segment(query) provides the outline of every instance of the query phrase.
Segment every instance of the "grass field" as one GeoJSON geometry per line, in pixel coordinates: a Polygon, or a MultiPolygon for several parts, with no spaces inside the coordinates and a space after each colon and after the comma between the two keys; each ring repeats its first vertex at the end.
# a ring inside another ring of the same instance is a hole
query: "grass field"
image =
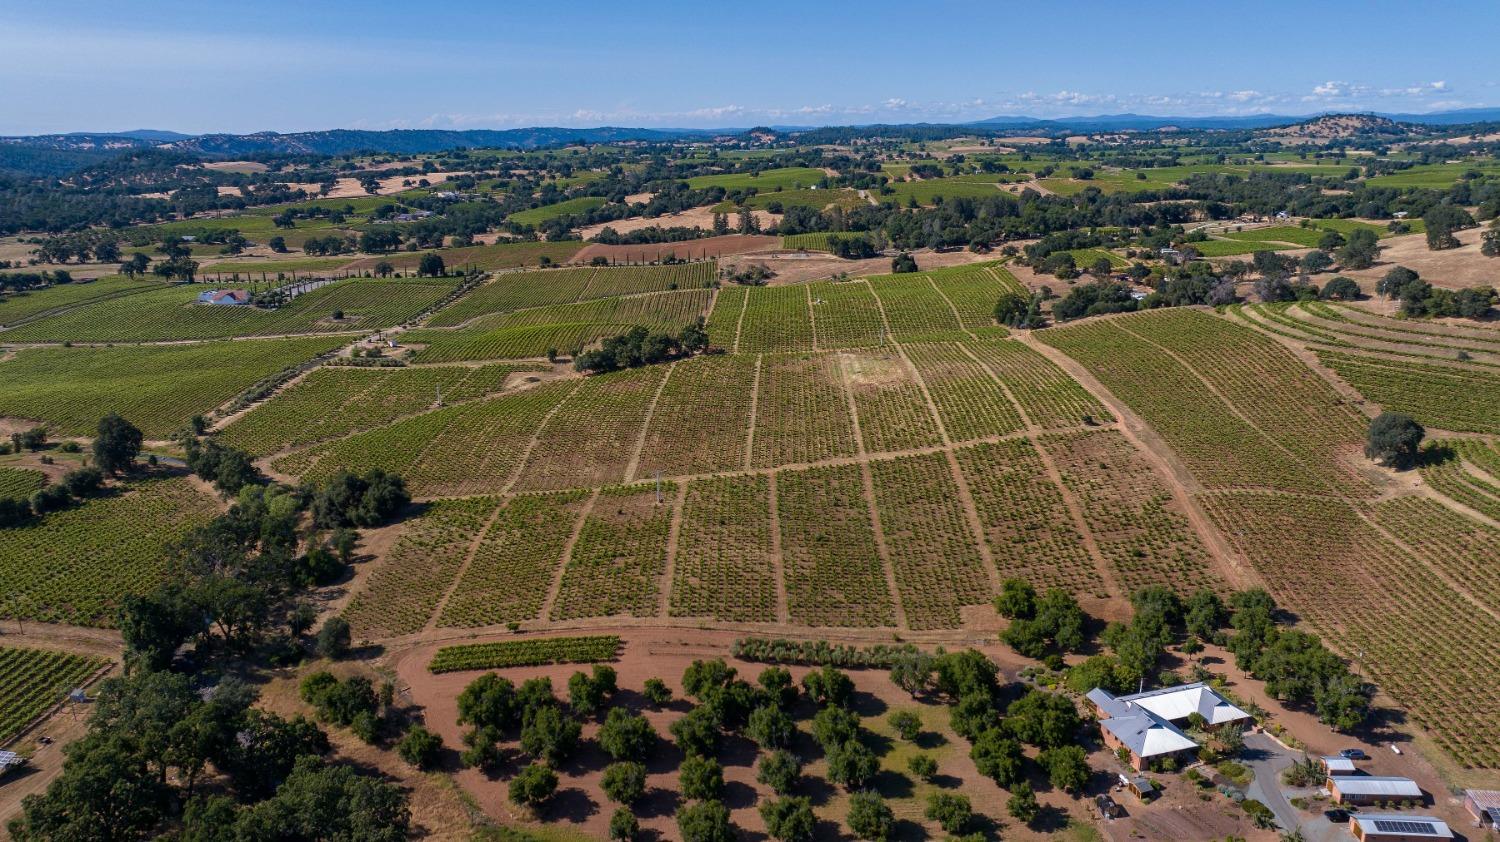
{"type": "Polygon", "coordinates": [[[196,304],[197,295],[210,287],[192,284],[158,289],[80,306],[0,333],[0,340],[20,342],[135,342],[242,337],[369,330],[393,326],[416,316],[449,295],[457,281],[450,279],[353,280],[337,281],[298,296],[278,310],[264,310],[248,306],[223,306],[196,304]],[[331,318],[335,312],[342,312],[343,319],[331,318]]]}
{"type": "Polygon", "coordinates": [[[729,213],[742,206],[757,209],[766,210],[777,204],[783,208],[808,207],[821,210],[833,205],[845,209],[856,208],[867,203],[855,190],[844,188],[831,189],[797,189],[767,190],[750,197],[741,204],[726,200],[713,208],[714,212],[729,213]]]}
{"type": "Polygon", "coordinates": [[[813,187],[828,176],[821,169],[805,167],[792,167],[766,170],[755,173],[738,173],[698,176],[687,179],[687,183],[692,189],[699,190],[717,186],[729,190],[755,188],[763,194],[777,190],[794,190],[813,187]]]}
{"type": "Polygon", "coordinates": [[[208,413],[262,379],[309,360],[343,344],[336,338],[308,338],[291,340],[263,340],[174,346],[41,348],[24,349],[0,366],[0,414],[46,421],[56,432],[68,435],[91,435],[99,418],[111,412],[119,412],[151,438],[162,438],[182,428],[193,415],[208,413]]]}
{"type": "Polygon", "coordinates": [[[190,528],[207,522],[218,510],[215,501],[191,485],[186,479],[159,477],[136,480],[116,494],[86,501],[71,508],[48,514],[31,525],[0,530],[0,583],[8,597],[0,604],[0,617],[107,627],[115,625],[115,613],[123,594],[144,592],[154,586],[166,571],[166,547],[190,528]]]}
{"type": "MultiPolygon", "coordinates": [[[[544,242],[540,241],[521,241],[445,249],[439,251],[450,271],[473,267],[483,270],[498,270],[542,265],[543,257],[556,264],[565,263],[584,246],[581,241],[544,242]]],[[[413,271],[417,269],[425,252],[402,252],[396,254],[360,258],[351,262],[347,267],[352,271],[372,271],[382,262],[404,271],[413,271]]]]}
{"type": "Polygon", "coordinates": [[[601,197],[586,196],[566,200],[561,202],[511,214],[507,217],[508,221],[521,225],[535,226],[561,217],[580,214],[604,205],[607,200],[601,197]]]}

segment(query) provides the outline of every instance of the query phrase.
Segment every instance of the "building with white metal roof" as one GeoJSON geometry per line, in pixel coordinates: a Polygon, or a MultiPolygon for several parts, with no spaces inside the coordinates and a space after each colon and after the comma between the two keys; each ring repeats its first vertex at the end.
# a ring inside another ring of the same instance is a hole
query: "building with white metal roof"
{"type": "Polygon", "coordinates": [[[1350,832],[1355,839],[1373,842],[1415,842],[1419,840],[1450,839],[1456,838],[1450,827],[1443,820],[1430,817],[1394,814],[1351,815],[1350,832]]]}
{"type": "Polygon", "coordinates": [[[1202,717],[1207,727],[1218,727],[1249,720],[1249,715],[1233,705],[1206,684],[1195,683],[1118,697],[1101,688],[1095,688],[1085,696],[1097,711],[1105,743],[1112,748],[1123,747],[1129,751],[1134,767],[1140,770],[1153,758],[1195,751],[1199,745],[1184,733],[1176,723],[1185,722],[1195,714],[1202,717]]]}
{"type": "Polygon", "coordinates": [[[1425,797],[1420,787],[1410,778],[1394,776],[1341,775],[1330,777],[1327,782],[1327,788],[1335,801],[1347,803],[1364,804],[1380,801],[1407,800],[1419,800],[1425,797]]]}

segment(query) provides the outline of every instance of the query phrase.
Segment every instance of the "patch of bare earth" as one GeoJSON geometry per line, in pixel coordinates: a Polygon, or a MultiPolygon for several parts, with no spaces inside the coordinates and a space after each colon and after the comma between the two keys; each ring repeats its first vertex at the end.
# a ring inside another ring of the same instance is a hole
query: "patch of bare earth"
{"type": "MultiPolygon", "coordinates": [[[[595,237],[605,228],[610,228],[620,234],[653,227],[669,228],[678,227],[696,227],[711,231],[714,221],[714,213],[710,207],[700,207],[681,212],[654,217],[635,217],[598,224],[579,229],[581,236],[586,240],[595,237]]],[[[775,225],[781,219],[779,215],[760,210],[751,211],[762,228],[768,228],[775,225]]],[[[737,223],[737,214],[726,214],[732,224],[737,223]]]]}
{"type": "Polygon", "coordinates": [[[1424,235],[1416,234],[1393,237],[1381,241],[1382,249],[1376,266],[1362,270],[1346,270],[1340,273],[1360,281],[1365,292],[1371,292],[1377,280],[1397,265],[1404,266],[1417,272],[1422,279],[1436,286],[1456,289],[1480,285],[1496,285],[1500,278],[1500,258],[1489,258],[1480,254],[1482,227],[1457,232],[1456,236],[1462,245],[1458,248],[1436,251],[1429,250],[1424,235]]]}
{"type": "MultiPolygon", "coordinates": [[[[757,264],[765,266],[776,273],[770,285],[788,285],[838,276],[859,277],[886,274],[891,271],[891,257],[884,256],[861,260],[845,260],[823,252],[802,252],[778,250],[761,254],[748,254],[721,260],[723,266],[733,271],[757,264]]],[[[925,270],[995,260],[995,254],[983,255],[962,250],[935,252],[922,250],[913,253],[921,270],[925,270]]]]}
{"type": "Polygon", "coordinates": [[[597,243],[588,244],[573,257],[571,263],[586,263],[601,255],[613,262],[656,262],[670,255],[682,260],[701,259],[761,251],[776,248],[780,241],[778,237],[755,235],[727,235],[672,243],[629,245],[609,245],[597,243]]]}
{"type": "MultiPolygon", "coordinates": [[[[855,710],[875,733],[873,741],[884,758],[875,785],[895,810],[901,838],[943,838],[941,831],[921,815],[927,793],[943,790],[970,796],[980,823],[1003,829],[1006,840],[1050,838],[1010,819],[1004,812],[1005,793],[975,769],[965,742],[950,731],[947,705],[929,699],[915,700],[893,684],[884,670],[850,670],[856,690],[855,710]],[[920,748],[892,738],[884,719],[896,708],[918,711],[928,734],[920,748]],[[918,750],[935,758],[940,769],[934,784],[911,781],[904,764],[918,750]]],[[[576,757],[561,765],[558,792],[535,816],[519,810],[507,800],[507,781],[528,762],[514,740],[502,744],[503,761],[493,775],[456,766],[456,752],[465,729],[457,724],[457,696],[480,672],[431,675],[425,669],[436,648],[435,643],[390,653],[385,659],[398,684],[450,750],[447,769],[487,816],[504,825],[565,827],[587,838],[606,839],[609,818],[615,807],[602,793],[601,776],[609,760],[593,741],[599,723],[584,725],[584,745],[576,757]]],[[[634,809],[644,829],[662,839],[679,839],[673,815],[682,802],[677,792],[681,753],[671,744],[668,727],[692,707],[677,700],[660,710],[647,705],[639,692],[647,678],[659,677],[682,699],[681,673],[695,660],[722,657],[752,683],[765,665],[726,657],[735,634],[724,630],[642,629],[624,632],[625,650],[617,664],[620,705],[644,715],[662,738],[648,763],[647,795],[634,809]]],[[[849,795],[826,782],[826,760],[808,732],[813,709],[804,701],[794,712],[800,730],[791,748],[805,760],[806,779],[797,792],[810,797],[819,820],[817,839],[852,840],[845,825],[849,795]]],[[[755,780],[756,746],[741,736],[726,737],[718,758],[724,767],[725,797],[733,825],[749,838],[764,839],[765,828],[756,806],[775,795],[755,780]]],[[[517,684],[530,677],[547,676],[561,696],[572,673],[587,667],[557,665],[497,670],[517,684]]],[[[1044,788],[1037,796],[1043,805],[1081,821],[1089,821],[1088,800],[1044,788]]],[[[1009,679],[1023,664],[1011,653],[989,643],[980,647],[999,662],[1009,679]]],[[[1100,750],[1090,759],[1097,769],[1108,760],[1100,750]]],[[[799,681],[809,668],[791,666],[793,677],[799,681]]],[[[1100,775],[1093,791],[1102,791],[1105,778],[1100,775]]]]}

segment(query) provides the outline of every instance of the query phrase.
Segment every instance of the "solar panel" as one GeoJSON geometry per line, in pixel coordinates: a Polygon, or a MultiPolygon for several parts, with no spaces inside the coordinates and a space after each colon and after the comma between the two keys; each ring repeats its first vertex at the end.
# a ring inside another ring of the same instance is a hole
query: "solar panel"
{"type": "Polygon", "coordinates": [[[1373,823],[1378,831],[1390,833],[1437,835],[1433,823],[1402,820],[1375,819],[1373,823]]]}

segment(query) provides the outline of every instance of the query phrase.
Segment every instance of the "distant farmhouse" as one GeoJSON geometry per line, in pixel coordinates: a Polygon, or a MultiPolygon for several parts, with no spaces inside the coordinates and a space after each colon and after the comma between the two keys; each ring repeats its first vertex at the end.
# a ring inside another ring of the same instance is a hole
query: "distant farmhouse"
{"type": "Polygon", "coordinates": [[[197,302],[203,304],[233,306],[248,305],[250,301],[250,295],[248,291],[240,289],[216,290],[203,291],[198,297],[197,302]]]}
{"type": "Polygon", "coordinates": [[[1251,717],[1202,682],[1117,697],[1099,687],[1090,691],[1086,697],[1096,710],[1105,744],[1113,749],[1127,748],[1134,769],[1142,770],[1154,759],[1166,757],[1186,758],[1200,746],[1181,729],[1195,714],[1202,718],[1201,728],[1208,730],[1249,722],[1251,717]]]}

